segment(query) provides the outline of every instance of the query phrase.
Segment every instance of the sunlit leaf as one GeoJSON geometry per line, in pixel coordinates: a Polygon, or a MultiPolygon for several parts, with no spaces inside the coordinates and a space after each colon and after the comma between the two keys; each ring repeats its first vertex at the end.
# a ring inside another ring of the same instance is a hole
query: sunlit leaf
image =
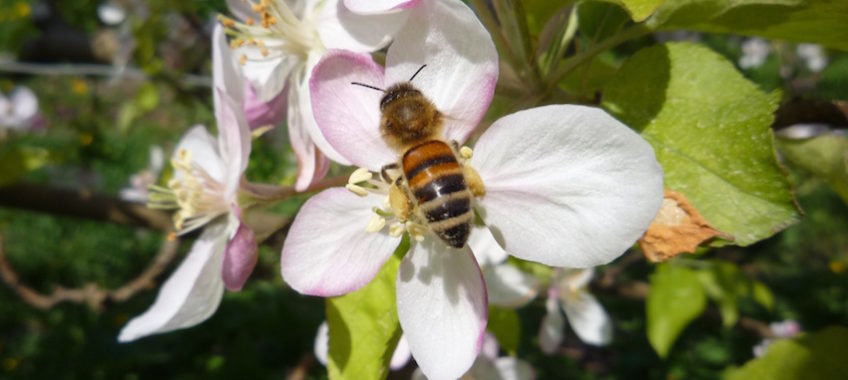
{"type": "Polygon", "coordinates": [[[606,88],[604,106],[626,124],[637,130],[653,146],[665,173],[665,187],[683,194],[713,227],[732,236],[735,244],[745,246],[770,236],[799,220],[800,216],[787,179],[776,159],[773,136],[770,127],[779,97],[777,93],[765,94],[740,74],[728,60],[706,48],[691,43],[671,43],[643,49],[629,59],[606,88]]]}
{"type": "Polygon", "coordinates": [[[689,323],[704,311],[706,304],[706,296],[695,272],[690,269],[668,263],[657,265],[655,273],[650,277],[651,289],[647,299],[647,333],[649,341],[660,357],[666,357],[678,336],[689,323]]]}
{"type": "MultiPolygon", "coordinates": [[[[657,8],[667,0],[610,0],[609,1],[620,5],[626,9],[630,16],[634,21],[639,22],[644,20],[657,10],[657,8]]],[[[668,0],[669,1],[675,1],[673,0],[668,0]]]]}
{"type": "Polygon", "coordinates": [[[357,291],[346,295],[327,299],[326,303],[329,340],[328,373],[331,379],[383,379],[387,376],[390,360],[401,334],[396,307],[396,297],[395,280],[401,260],[409,247],[408,237],[405,237],[393,256],[389,259],[377,275],[369,284],[357,291]]]}
{"type": "Polygon", "coordinates": [[[848,30],[845,26],[848,19],[848,2],[841,0],[671,0],[665,2],[649,22],[652,26],[664,29],[684,29],[718,33],[730,33],[802,42],[815,42],[828,47],[848,50],[848,30]]]}
{"type": "Polygon", "coordinates": [[[848,350],[848,329],[840,326],[832,326],[812,334],[806,335],[793,339],[782,339],[771,344],[763,357],[752,360],[739,369],[732,369],[725,372],[725,379],[730,380],[765,379],[778,380],[801,379],[811,380],[840,379],[848,378],[848,363],[845,359],[845,355],[848,350]]]}

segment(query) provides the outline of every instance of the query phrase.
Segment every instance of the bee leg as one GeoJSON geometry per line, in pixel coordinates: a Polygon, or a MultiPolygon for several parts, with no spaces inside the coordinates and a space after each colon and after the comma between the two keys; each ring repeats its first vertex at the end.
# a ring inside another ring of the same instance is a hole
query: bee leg
{"type": "Polygon", "coordinates": [[[469,189],[475,197],[481,197],[485,195],[486,191],[485,187],[481,178],[479,174],[476,170],[469,166],[463,166],[463,174],[465,178],[466,183],[469,189]]]}
{"type": "Polygon", "coordinates": [[[383,166],[381,169],[381,175],[384,181],[388,183],[392,183],[393,181],[392,177],[389,175],[388,171],[391,170],[395,170],[399,168],[398,164],[396,163],[391,163],[393,164],[388,164],[383,166]]]}

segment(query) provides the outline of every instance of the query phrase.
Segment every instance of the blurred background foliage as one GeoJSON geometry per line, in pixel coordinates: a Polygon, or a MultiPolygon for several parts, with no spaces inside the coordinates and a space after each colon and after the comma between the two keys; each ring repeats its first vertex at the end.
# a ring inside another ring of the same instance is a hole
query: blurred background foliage
{"type": "MultiPolygon", "coordinates": [[[[0,1],[0,63],[15,61],[43,64],[69,63],[81,67],[107,68],[116,72],[65,72],[61,75],[30,74],[16,70],[0,70],[0,91],[7,93],[20,84],[30,87],[38,96],[45,126],[42,130],[10,131],[0,136],[0,186],[21,182],[112,196],[129,185],[130,177],[148,167],[151,146],[161,146],[167,157],[182,132],[196,124],[214,125],[208,83],[210,64],[209,36],[215,12],[225,10],[224,0],[178,2],[161,0],[118,2],[128,13],[119,25],[106,25],[98,15],[99,2],[86,0],[22,1],[0,1]]],[[[817,170],[821,163],[804,161],[813,153],[795,149],[784,160],[804,216],[802,222],[752,246],[714,248],[701,257],[728,263],[744,278],[765,285],[774,299],[770,309],[753,296],[742,296],[722,308],[713,301],[682,332],[666,359],[661,359],[648,343],[645,299],[603,284],[592,287],[615,321],[616,335],[611,347],[597,348],[584,345],[569,331],[560,354],[548,357],[539,351],[536,335],[544,311],[543,298],[517,311],[517,321],[508,315],[491,324],[518,333],[503,345],[534,365],[540,378],[599,379],[613,378],[712,379],[749,361],[760,336],[733,323],[723,327],[724,307],[737,308],[738,315],[766,322],[790,319],[798,321],[805,331],[816,331],[831,325],[848,325],[848,199],[843,189],[846,173],[817,170]]],[[[0,285],[0,379],[278,378],[294,374],[316,379],[326,378],[326,372],[311,356],[314,335],[325,314],[323,299],[301,296],[286,288],[279,275],[279,241],[272,240],[261,247],[259,265],[242,293],[227,292],[218,313],[198,327],[118,345],[116,335],[128,318],[145,310],[155,297],[155,289],[146,290],[124,303],[107,304],[99,311],[82,304],[62,303],[43,311],[26,304],[8,287],[0,285]]],[[[0,208],[0,234],[6,255],[22,282],[45,294],[57,286],[76,288],[92,283],[104,288],[116,288],[138,274],[155,255],[165,236],[160,231],[18,209],[6,204],[0,208]]],[[[795,44],[776,41],[760,65],[739,70],[764,91],[781,90],[784,104],[794,99],[848,100],[848,53],[827,50],[828,64],[820,71],[809,70],[796,53],[795,44]]],[[[588,101],[614,76],[623,59],[639,49],[666,40],[696,40],[736,63],[743,59],[746,37],[684,32],[665,32],[636,39],[600,56],[560,84],[588,101]]],[[[291,185],[296,167],[284,128],[276,128],[255,141],[247,178],[256,182],[291,185]]],[[[615,33],[629,20],[626,11],[613,3],[599,3],[580,12],[580,38],[590,42],[615,33]]],[[[647,282],[656,267],[633,251],[613,265],[616,284],[647,282]]],[[[552,2],[528,2],[528,28],[539,32],[556,9],[547,9],[552,2]]],[[[291,216],[305,197],[297,197],[270,210],[283,216],[291,216]]],[[[496,99],[492,117],[510,108],[502,99],[496,99]]],[[[406,379],[412,371],[408,368],[389,377],[406,379]]],[[[191,242],[187,238],[179,252],[184,254],[191,242]]]]}

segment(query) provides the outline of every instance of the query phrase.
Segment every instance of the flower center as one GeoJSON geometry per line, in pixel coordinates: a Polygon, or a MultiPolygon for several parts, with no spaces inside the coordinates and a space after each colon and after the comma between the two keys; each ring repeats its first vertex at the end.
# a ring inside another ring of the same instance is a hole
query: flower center
{"type": "MultiPolygon", "coordinates": [[[[249,17],[242,22],[223,16],[218,16],[227,34],[232,37],[230,44],[233,49],[248,45],[259,49],[262,57],[256,56],[249,57],[244,53],[239,59],[242,65],[248,60],[267,60],[276,59],[286,56],[298,56],[305,60],[309,52],[320,46],[320,40],[313,20],[300,20],[292,9],[284,1],[258,0],[239,0],[248,4],[256,17],[249,17]]],[[[308,17],[304,10],[304,18],[308,17]]]]}
{"type": "MultiPolygon", "coordinates": [[[[372,208],[373,213],[365,228],[366,233],[375,233],[380,231],[388,225],[390,236],[399,237],[405,232],[418,241],[422,241],[428,232],[427,220],[419,210],[402,181],[398,181],[396,176],[392,178],[385,178],[364,168],[359,168],[351,174],[345,187],[353,193],[361,197],[372,195],[383,197],[380,206],[372,208]]],[[[481,179],[474,169],[468,166],[467,160],[472,157],[473,151],[468,146],[463,146],[460,150],[459,158],[464,168],[466,180],[474,195],[482,196],[485,192],[481,179]]]]}
{"type": "Polygon", "coordinates": [[[200,227],[221,214],[228,212],[229,207],[223,196],[225,190],[223,185],[209,174],[206,170],[193,160],[191,151],[182,148],[171,161],[174,171],[173,178],[168,182],[167,187],[153,185],[149,187],[150,192],[148,207],[157,209],[178,210],[174,216],[174,224],[179,233],[183,234],[200,227]]]}

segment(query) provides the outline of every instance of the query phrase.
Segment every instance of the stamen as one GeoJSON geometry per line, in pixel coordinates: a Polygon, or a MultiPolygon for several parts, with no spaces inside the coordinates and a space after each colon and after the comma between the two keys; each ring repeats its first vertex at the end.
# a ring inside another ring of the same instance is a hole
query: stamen
{"type": "Polygon", "coordinates": [[[401,236],[405,231],[406,229],[404,224],[400,223],[393,223],[389,228],[389,235],[396,238],[401,236]]]}
{"type": "Polygon", "coordinates": [[[378,215],[373,215],[365,229],[366,233],[372,233],[380,231],[386,224],[386,219],[378,215]]]}
{"type": "Polygon", "coordinates": [[[473,150],[470,147],[466,146],[462,146],[460,150],[460,155],[467,160],[472,158],[473,154],[473,150]]]}
{"type": "Polygon", "coordinates": [[[349,179],[348,184],[357,184],[369,180],[373,178],[373,174],[368,169],[360,167],[352,173],[349,179]]]}
{"type": "Polygon", "coordinates": [[[368,191],[362,187],[354,184],[348,184],[344,187],[353,193],[361,197],[364,197],[368,195],[368,191]]]}

